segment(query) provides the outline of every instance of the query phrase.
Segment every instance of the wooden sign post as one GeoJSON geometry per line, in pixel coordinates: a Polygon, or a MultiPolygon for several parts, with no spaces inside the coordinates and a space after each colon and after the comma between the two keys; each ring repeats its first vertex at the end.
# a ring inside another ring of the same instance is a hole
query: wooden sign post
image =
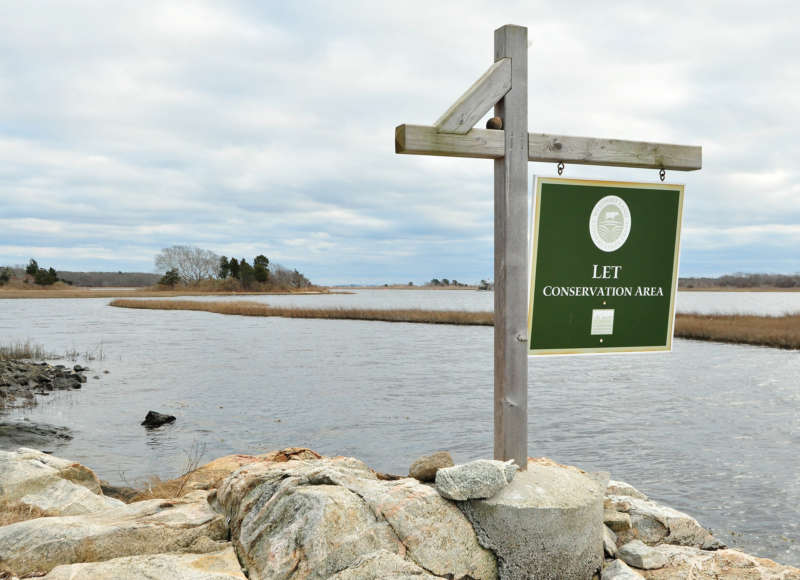
{"type": "Polygon", "coordinates": [[[527,27],[505,25],[494,32],[494,63],[445,113],[433,126],[401,125],[395,129],[395,153],[494,159],[494,236],[495,319],[494,334],[494,457],[501,460],[513,459],[523,470],[527,465],[527,407],[528,341],[527,334],[528,280],[527,275],[528,161],[600,165],[689,171],[701,168],[701,147],[528,133],[527,88],[527,27]],[[493,106],[502,123],[502,130],[485,130],[472,128],[493,106]]]}

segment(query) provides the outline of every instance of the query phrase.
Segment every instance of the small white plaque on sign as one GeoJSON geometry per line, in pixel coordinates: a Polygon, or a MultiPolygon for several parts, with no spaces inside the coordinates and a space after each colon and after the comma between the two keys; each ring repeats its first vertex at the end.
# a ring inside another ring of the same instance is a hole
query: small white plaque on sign
{"type": "Polygon", "coordinates": [[[593,309],[592,314],[591,335],[609,335],[613,334],[614,309],[593,309]]]}

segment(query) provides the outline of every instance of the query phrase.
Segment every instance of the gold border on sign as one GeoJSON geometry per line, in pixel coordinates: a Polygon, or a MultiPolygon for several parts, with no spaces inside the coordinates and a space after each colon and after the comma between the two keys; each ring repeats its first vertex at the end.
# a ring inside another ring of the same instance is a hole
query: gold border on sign
{"type": "Polygon", "coordinates": [[[527,335],[529,347],[527,356],[554,355],[635,353],[671,351],[674,331],[675,311],[675,301],[678,289],[678,273],[684,193],[685,186],[681,184],[651,183],[645,182],[627,182],[604,180],[590,180],[567,178],[536,176],[534,184],[535,190],[533,198],[534,210],[531,237],[530,277],[527,335]],[[623,347],[599,347],[556,349],[532,349],[532,334],[533,305],[535,289],[536,266],[538,255],[541,196],[542,185],[551,183],[636,189],[678,190],[679,194],[673,263],[668,329],[664,345],[623,347]]]}

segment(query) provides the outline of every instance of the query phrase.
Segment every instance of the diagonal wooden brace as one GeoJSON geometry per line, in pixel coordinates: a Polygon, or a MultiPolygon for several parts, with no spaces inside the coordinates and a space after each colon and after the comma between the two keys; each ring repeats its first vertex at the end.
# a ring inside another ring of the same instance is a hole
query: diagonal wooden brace
{"type": "Polygon", "coordinates": [[[501,58],[490,67],[433,125],[439,133],[465,134],[501,99],[506,95],[511,88],[511,58],[501,58]]]}

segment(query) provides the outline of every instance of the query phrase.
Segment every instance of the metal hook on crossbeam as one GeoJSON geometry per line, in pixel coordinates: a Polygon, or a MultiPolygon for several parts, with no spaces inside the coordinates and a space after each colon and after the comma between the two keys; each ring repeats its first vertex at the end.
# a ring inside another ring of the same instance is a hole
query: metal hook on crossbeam
{"type": "Polygon", "coordinates": [[[560,161],[557,165],[557,171],[559,176],[561,176],[564,170],[565,165],[563,161],[560,161]]]}

